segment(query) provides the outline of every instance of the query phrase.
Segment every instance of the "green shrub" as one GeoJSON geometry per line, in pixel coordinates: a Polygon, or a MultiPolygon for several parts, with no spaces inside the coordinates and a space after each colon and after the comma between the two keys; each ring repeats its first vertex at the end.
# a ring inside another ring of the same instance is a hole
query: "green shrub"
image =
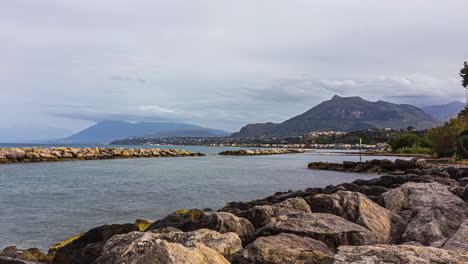
{"type": "Polygon", "coordinates": [[[403,154],[425,154],[432,155],[434,152],[434,150],[430,148],[418,146],[419,145],[414,145],[410,147],[404,147],[397,150],[396,153],[403,154]]]}
{"type": "Polygon", "coordinates": [[[429,140],[424,136],[420,136],[413,134],[408,133],[401,136],[393,139],[389,141],[389,144],[392,149],[392,151],[397,152],[401,149],[404,148],[411,148],[417,146],[425,148],[430,148],[431,144],[429,140]]]}

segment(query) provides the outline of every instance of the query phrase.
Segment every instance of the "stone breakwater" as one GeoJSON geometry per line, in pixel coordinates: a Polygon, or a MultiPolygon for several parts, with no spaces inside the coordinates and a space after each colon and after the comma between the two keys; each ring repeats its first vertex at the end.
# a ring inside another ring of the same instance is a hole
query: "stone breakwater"
{"type": "Polygon", "coordinates": [[[306,152],[306,150],[300,149],[240,149],[236,150],[229,150],[219,153],[219,155],[224,155],[243,156],[247,156],[266,155],[287,154],[298,153],[302,153],[306,152]]]}
{"type": "Polygon", "coordinates": [[[391,172],[402,171],[415,170],[426,169],[432,167],[437,167],[437,160],[430,160],[418,158],[414,158],[410,160],[397,159],[393,162],[387,159],[378,160],[380,159],[369,160],[364,162],[358,162],[344,161],[343,163],[313,162],[308,164],[308,168],[311,169],[328,170],[346,172],[391,172]]]}
{"type": "Polygon", "coordinates": [[[468,167],[419,168],[415,171],[383,176],[369,180],[362,180],[319,188],[310,188],[298,191],[280,192],[265,198],[248,202],[231,202],[215,213],[207,214],[198,209],[180,210],[156,221],[138,220],[134,223],[100,226],[56,244],[45,254],[34,248],[22,250],[12,246],[0,251],[0,263],[44,263],[67,264],[83,263],[103,264],[126,263],[141,264],[154,263],[203,264],[234,263],[299,264],[404,263],[410,264],[433,263],[450,263],[457,264],[468,263],[468,167]]]}
{"type": "Polygon", "coordinates": [[[84,160],[110,159],[125,158],[165,157],[203,156],[206,154],[192,152],[181,149],[170,149],[148,148],[119,148],[103,147],[81,148],[51,147],[53,148],[32,148],[14,148],[8,149],[0,148],[0,163],[42,162],[51,161],[84,160]]]}

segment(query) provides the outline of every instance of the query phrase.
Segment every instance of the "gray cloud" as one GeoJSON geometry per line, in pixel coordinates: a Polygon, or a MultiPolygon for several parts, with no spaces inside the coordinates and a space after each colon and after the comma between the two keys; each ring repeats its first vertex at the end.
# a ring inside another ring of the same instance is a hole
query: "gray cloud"
{"type": "Polygon", "coordinates": [[[142,120],[177,120],[234,131],[246,123],[272,121],[278,122],[308,109],[334,95],[360,95],[367,99],[421,105],[465,99],[457,74],[464,60],[468,60],[468,35],[461,32],[460,26],[467,23],[466,13],[468,2],[463,0],[431,1],[377,1],[364,3],[357,1],[280,1],[272,0],[246,1],[171,1],[127,0],[37,1],[18,0],[5,2],[0,11],[0,46],[0,94],[2,99],[0,125],[37,122],[52,126],[78,130],[98,120],[109,119],[142,120]]]}

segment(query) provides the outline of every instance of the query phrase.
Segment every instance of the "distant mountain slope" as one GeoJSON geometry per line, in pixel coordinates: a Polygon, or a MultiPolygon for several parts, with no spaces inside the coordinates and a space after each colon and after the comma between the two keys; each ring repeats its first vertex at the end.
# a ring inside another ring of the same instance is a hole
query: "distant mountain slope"
{"type": "Polygon", "coordinates": [[[183,123],[165,122],[148,122],[130,123],[122,121],[102,121],[67,138],[63,139],[63,141],[76,142],[107,142],[119,139],[123,139],[131,137],[149,137],[171,136],[183,134],[187,137],[198,137],[202,132],[211,136],[226,136],[230,133],[220,130],[211,129],[183,123]],[[158,133],[162,133],[159,136],[158,133]]]}
{"type": "Polygon", "coordinates": [[[456,116],[464,108],[466,104],[462,102],[458,101],[455,101],[450,103],[442,105],[435,105],[427,106],[420,108],[425,112],[430,114],[440,121],[445,121],[456,116]]]}
{"type": "Polygon", "coordinates": [[[437,125],[437,121],[433,117],[416,107],[404,104],[396,104],[383,101],[371,102],[358,97],[346,97],[334,96],[331,100],[325,101],[302,114],[294,117],[279,124],[272,123],[250,124],[244,127],[238,132],[231,136],[236,137],[284,136],[296,136],[303,135],[312,131],[352,131],[364,129],[383,128],[405,128],[410,125],[420,129],[428,128],[437,125]]]}

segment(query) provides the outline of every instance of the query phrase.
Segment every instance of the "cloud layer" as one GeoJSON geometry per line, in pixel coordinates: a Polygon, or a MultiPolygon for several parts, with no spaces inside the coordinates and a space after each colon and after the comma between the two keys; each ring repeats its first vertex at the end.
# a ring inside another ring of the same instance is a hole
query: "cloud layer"
{"type": "Polygon", "coordinates": [[[171,1],[129,0],[37,1],[17,0],[4,3],[0,12],[0,58],[0,79],[1,105],[0,127],[21,124],[45,123],[50,126],[77,130],[102,119],[144,120],[148,121],[169,120],[188,122],[233,131],[250,122],[280,121],[304,111],[335,94],[346,96],[360,95],[367,99],[424,105],[465,99],[457,74],[464,60],[468,60],[467,37],[460,27],[468,23],[466,13],[468,2],[462,0],[434,1],[305,1],[301,0],[281,1],[272,0],[248,1],[171,1]]]}

